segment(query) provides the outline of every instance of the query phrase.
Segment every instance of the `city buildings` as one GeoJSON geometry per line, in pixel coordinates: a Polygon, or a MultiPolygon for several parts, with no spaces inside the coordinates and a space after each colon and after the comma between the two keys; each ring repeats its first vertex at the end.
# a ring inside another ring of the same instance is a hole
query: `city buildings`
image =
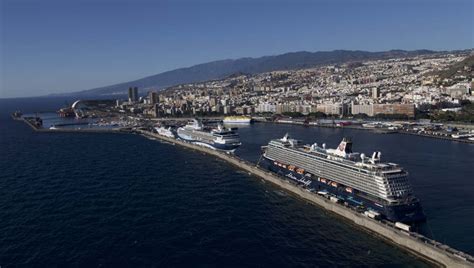
{"type": "Polygon", "coordinates": [[[466,58],[470,53],[462,52],[458,53],[440,53],[422,56],[368,61],[338,65],[331,65],[314,68],[296,70],[276,71],[258,74],[234,75],[224,79],[195,83],[177,85],[158,92],[152,91],[138,104],[138,88],[129,88],[129,103],[142,108],[144,114],[156,116],[177,116],[184,115],[193,116],[227,114],[278,114],[299,115],[322,114],[335,117],[362,115],[372,116],[383,115],[414,118],[416,109],[422,110],[431,107],[447,105],[451,108],[459,106],[463,101],[474,101],[472,94],[473,81],[471,76],[456,75],[453,79],[440,78],[436,73],[466,58]]]}

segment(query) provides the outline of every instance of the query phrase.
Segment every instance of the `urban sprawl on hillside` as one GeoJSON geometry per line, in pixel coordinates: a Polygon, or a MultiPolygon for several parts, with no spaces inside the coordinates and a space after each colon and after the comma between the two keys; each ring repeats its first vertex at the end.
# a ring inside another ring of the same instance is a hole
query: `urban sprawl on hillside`
{"type": "Polygon", "coordinates": [[[339,65],[323,66],[309,69],[276,71],[253,75],[237,74],[224,79],[174,86],[158,92],[151,88],[147,96],[139,97],[136,88],[129,88],[129,99],[125,101],[117,101],[117,105],[125,112],[127,111],[155,117],[188,115],[193,116],[241,114],[277,114],[295,116],[313,115],[319,117],[344,117],[348,116],[371,117],[375,116],[396,119],[414,118],[429,112],[433,115],[445,112],[460,112],[464,105],[469,105],[474,99],[472,92],[473,82],[472,65],[465,65],[448,78],[443,78],[443,72],[466,59],[473,58],[467,52],[462,53],[442,53],[434,55],[350,63],[339,65]]]}

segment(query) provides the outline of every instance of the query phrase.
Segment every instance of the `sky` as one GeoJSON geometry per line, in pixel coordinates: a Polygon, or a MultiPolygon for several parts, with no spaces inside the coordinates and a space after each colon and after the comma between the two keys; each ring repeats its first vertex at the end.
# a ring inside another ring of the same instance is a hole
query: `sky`
{"type": "Polygon", "coordinates": [[[474,0],[316,0],[312,1],[294,0],[212,0],[194,1],[188,0],[162,1],[138,0],[0,0],[0,98],[35,96],[84,90],[128,81],[170,70],[215,60],[265,56],[297,51],[325,51],[337,49],[379,51],[394,49],[412,50],[417,49],[448,50],[474,48],[474,0]]]}

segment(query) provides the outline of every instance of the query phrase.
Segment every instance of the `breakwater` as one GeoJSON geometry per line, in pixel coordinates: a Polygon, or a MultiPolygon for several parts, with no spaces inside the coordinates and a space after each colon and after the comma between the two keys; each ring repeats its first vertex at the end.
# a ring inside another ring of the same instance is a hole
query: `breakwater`
{"type": "Polygon", "coordinates": [[[327,199],[309,191],[300,185],[295,184],[291,181],[278,176],[247,161],[230,154],[214,150],[193,144],[169,138],[144,130],[138,130],[137,133],[170,143],[176,144],[217,157],[253,175],[261,178],[269,182],[294,194],[299,197],[323,208],[347,220],[351,223],[405,250],[438,266],[451,267],[474,267],[474,257],[414,232],[408,232],[395,228],[394,224],[389,222],[372,219],[356,211],[337,203],[332,202],[327,199]]]}
{"type": "MultiPolygon", "coordinates": [[[[301,198],[328,210],[371,233],[421,257],[441,266],[452,267],[473,267],[472,257],[468,255],[450,248],[447,246],[427,238],[415,233],[407,232],[395,228],[390,224],[385,222],[373,220],[365,216],[339,204],[333,203],[326,199],[315,194],[309,192],[303,187],[296,185],[285,179],[258,167],[253,163],[243,160],[234,156],[195,145],[160,136],[145,130],[122,130],[128,132],[135,132],[151,138],[179,145],[217,157],[249,173],[259,177],[292,193],[301,198]]],[[[40,130],[40,132],[61,132],[57,130],[40,130]]],[[[72,132],[82,132],[78,131],[70,130],[72,132]]]]}
{"type": "MultiPolygon", "coordinates": [[[[42,132],[67,133],[67,132],[78,133],[82,132],[85,133],[99,133],[122,132],[129,132],[129,130],[124,128],[53,128],[55,129],[48,128],[44,128],[36,124],[36,119],[31,117],[24,117],[20,118],[14,118],[12,119],[21,121],[25,122],[28,125],[34,130],[38,132],[42,132]]],[[[61,124],[64,125],[68,125],[66,124],[61,124]]]]}

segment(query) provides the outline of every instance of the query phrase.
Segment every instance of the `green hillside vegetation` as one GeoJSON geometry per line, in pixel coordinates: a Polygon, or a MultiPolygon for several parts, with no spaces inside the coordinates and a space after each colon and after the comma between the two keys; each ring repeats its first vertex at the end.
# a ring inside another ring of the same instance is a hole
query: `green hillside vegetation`
{"type": "Polygon", "coordinates": [[[474,103],[472,103],[468,101],[467,100],[463,106],[462,105],[462,109],[460,112],[446,111],[448,112],[437,111],[431,115],[431,119],[435,121],[443,122],[450,121],[454,121],[470,123],[474,123],[474,103]]]}
{"type": "Polygon", "coordinates": [[[444,70],[439,71],[435,73],[441,80],[446,79],[454,79],[454,77],[459,75],[469,77],[467,78],[471,78],[473,77],[472,73],[474,69],[474,55],[471,55],[462,61],[454,64],[452,65],[448,68],[444,70]]]}

